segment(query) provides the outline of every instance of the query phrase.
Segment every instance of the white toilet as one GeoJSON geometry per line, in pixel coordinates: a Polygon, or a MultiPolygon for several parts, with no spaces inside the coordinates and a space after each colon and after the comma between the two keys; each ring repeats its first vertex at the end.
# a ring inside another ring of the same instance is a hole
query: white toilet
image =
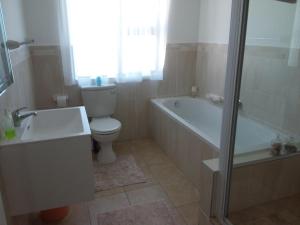
{"type": "Polygon", "coordinates": [[[91,87],[81,87],[81,91],[83,102],[87,111],[87,115],[91,118],[90,127],[92,132],[92,136],[94,140],[98,142],[101,147],[101,149],[97,157],[98,161],[102,164],[110,163],[116,160],[116,156],[113,150],[112,146],[112,142],[117,139],[118,136],[121,129],[121,122],[111,117],[114,112],[116,104],[116,85],[112,84],[107,85],[91,87]]]}

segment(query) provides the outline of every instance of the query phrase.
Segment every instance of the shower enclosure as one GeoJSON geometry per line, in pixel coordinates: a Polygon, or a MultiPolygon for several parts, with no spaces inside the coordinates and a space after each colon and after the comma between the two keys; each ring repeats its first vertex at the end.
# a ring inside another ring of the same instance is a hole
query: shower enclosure
{"type": "Polygon", "coordinates": [[[300,41],[300,2],[295,0],[243,0],[233,0],[230,41],[229,46],[227,73],[221,144],[221,165],[222,169],[220,181],[224,188],[220,192],[220,206],[218,215],[224,224],[242,225],[255,224],[300,224],[300,104],[300,57],[299,53],[300,41]],[[244,116],[255,121],[259,126],[251,128],[244,120],[244,116]]]}

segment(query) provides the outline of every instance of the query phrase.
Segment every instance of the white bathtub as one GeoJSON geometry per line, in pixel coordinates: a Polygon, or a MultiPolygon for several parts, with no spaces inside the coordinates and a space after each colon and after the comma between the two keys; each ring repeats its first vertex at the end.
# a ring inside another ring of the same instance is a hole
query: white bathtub
{"type": "MultiPolygon", "coordinates": [[[[195,133],[205,142],[215,149],[220,150],[220,144],[221,124],[222,116],[222,108],[204,99],[187,97],[177,97],[173,98],[153,99],[151,102],[178,122],[195,133]]],[[[271,140],[274,139],[279,132],[267,127],[241,115],[239,115],[237,129],[237,133],[235,151],[236,155],[269,148],[271,140]]]]}

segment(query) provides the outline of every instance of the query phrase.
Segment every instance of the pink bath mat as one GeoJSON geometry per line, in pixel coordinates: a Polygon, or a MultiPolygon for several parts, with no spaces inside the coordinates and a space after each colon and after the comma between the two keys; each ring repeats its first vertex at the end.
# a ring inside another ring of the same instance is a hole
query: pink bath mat
{"type": "Polygon", "coordinates": [[[153,202],[155,203],[150,203],[142,205],[138,205],[129,207],[123,209],[105,213],[99,214],[97,216],[98,225],[179,225],[174,219],[165,203],[163,202],[153,202]]]}
{"type": "Polygon", "coordinates": [[[127,156],[118,156],[116,161],[112,163],[105,165],[101,165],[97,163],[94,163],[94,170],[96,185],[96,191],[102,191],[111,189],[117,187],[127,186],[128,185],[142,183],[147,182],[143,172],[137,165],[134,158],[130,155],[127,156]]]}

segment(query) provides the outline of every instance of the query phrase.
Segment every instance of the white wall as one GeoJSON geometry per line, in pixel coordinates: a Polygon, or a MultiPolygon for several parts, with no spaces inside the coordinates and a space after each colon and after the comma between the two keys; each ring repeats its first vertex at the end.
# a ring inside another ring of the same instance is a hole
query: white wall
{"type": "MultiPolygon", "coordinates": [[[[56,9],[55,5],[57,0],[23,0],[24,6],[26,26],[28,37],[36,40],[35,45],[55,45],[59,43],[59,39],[57,33],[58,30],[56,9]]],[[[171,4],[169,24],[169,29],[168,42],[173,43],[193,43],[198,41],[199,14],[200,0],[171,0],[171,4]]]]}
{"type": "Polygon", "coordinates": [[[200,0],[171,0],[169,26],[168,43],[197,43],[198,41],[199,15],[200,11],[200,4],[200,0]]]}
{"type": "MultiPolygon", "coordinates": [[[[221,43],[228,43],[230,24],[231,0],[171,0],[168,43],[188,43],[192,42],[221,43]]],[[[55,45],[59,43],[59,39],[57,33],[57,18],[55,8],[56,0],[2,0],[3,5],[6,9],[5,15],[13,18],[8,19],[12,23],[7,26],[9,36],[24,40],[25,36],[23,22],[17,22],[14,25],[14,21],[22,21],[22,1],[24,6],[27,37],[35,39],[37,45],[55,45]]],[[[290,42],[290,36],[292,31],[295,9],[296,4],[289,4],[272,0],[251,0],[248,29],[248,38],[247,43],[251,45],[262,45],[283,46],[288,47],[290,42]],[[279,40],[269,40],[275,36],[279,40]],[[266,40],[261,40],[261,38],[266,38],[266,40]]]]}
{"type": "Polygon", "coordinates": [[[8,39],[12,39],[18,41],[24,41],[26,37],[24,18],[23,9],[23,0],[1,0],[2,7],[3,11],[5,25],[8,39]]]}
{"type": "Polygon", "coordinates": [[[229,35],[230,24],[231,6],[231,0],[200,0],[200,5],[199,28],[199,42],[210,43],[228,43],[229,35]]]}
{"type": "Polygon", "coordinates": [[[296,4],[290,4],[278,1],[270,0],[251,0],[249,8],[249,14],[247,36],[247,44],[250,45],[268,46],[279,47],[289,47],[290,45],[291,38],[295,16],[296,4]]]}
{"type": "Polygon", "coordinates": [[[28,37],[35,40],[35,45],[56,45],[59,43],[58,30],[58,26],[56,10],[56,4],[57,0],[23,0],[24,5],[25,19],[27,33],[28,37]]]}

